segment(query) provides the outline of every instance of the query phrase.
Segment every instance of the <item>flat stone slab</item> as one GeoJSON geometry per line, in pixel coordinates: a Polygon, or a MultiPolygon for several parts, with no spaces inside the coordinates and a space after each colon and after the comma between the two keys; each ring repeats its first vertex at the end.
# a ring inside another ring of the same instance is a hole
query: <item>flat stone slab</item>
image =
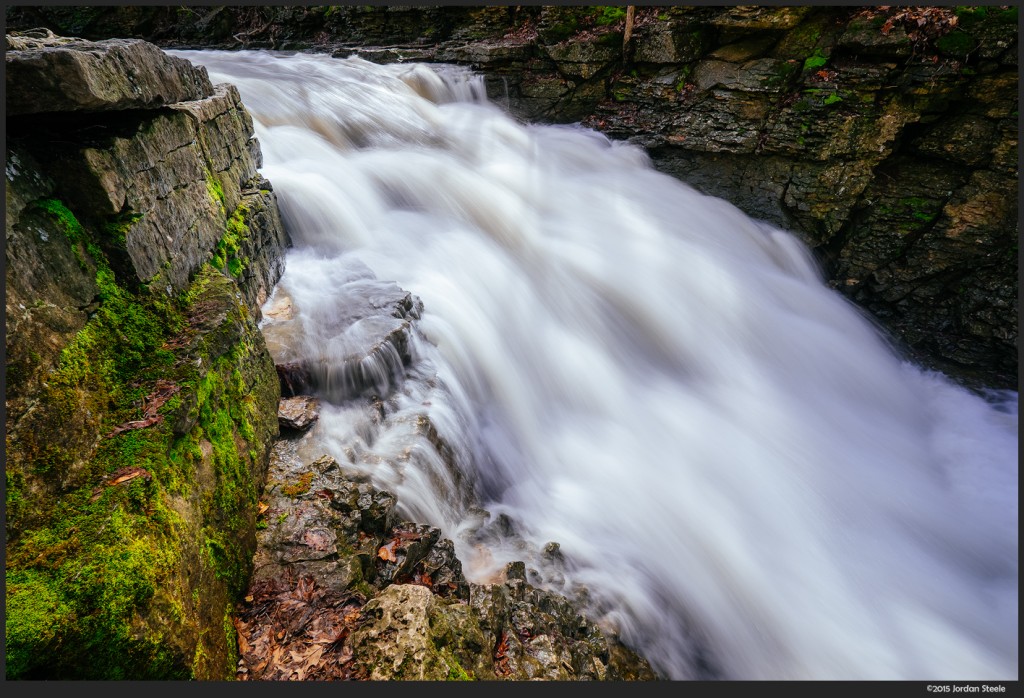
{"type": "Polygon", "coordinates": [[[213,88],[205,68],[195,66],[185,59],[168,55],[156,46],[138,39],[115,39],[93,42],[75,38],[57,37],[44,30],[33,30],[27,35],[11,35],[7,36],[6,67],[6,111],[8,116],[60,112],[90,112],[133,109],[151,109],[178,102],[200,100],[213,95],[213,88]]]}
{"type": "Polygon", "coordinates": [[[314,397],[303,395],[281,399],[279,403],[278,416],[279,423],[282,428],[303,431],[309,430],[319,417],[319,401],[314,397]]]}

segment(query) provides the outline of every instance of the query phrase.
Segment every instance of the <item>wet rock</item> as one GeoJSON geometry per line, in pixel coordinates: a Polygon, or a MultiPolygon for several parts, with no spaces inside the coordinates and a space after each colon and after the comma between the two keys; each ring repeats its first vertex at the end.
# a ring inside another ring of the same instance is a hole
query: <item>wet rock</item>
{"type": "Polygon", "coordinates": [[[546,50],[549,56],[556,64],[560,72],[570,77],[586,79],[593,77],[620,55],[621,47],[598,38],[597,40],[587,42],[569,41],[547,46],[546,50]]]}
{"type": "Polygon", "coordinates": [[[777,8],[754,6],[736,6],[722,12],[711,20],[711,24],[723,31],[744,32],[783,30],[791,29],[798,25],[811,8],[807,7],[783,7],[777,8]]]}
{"type": "Polygon", "coordinates": [[[412,322],[420,316],[422,301],[392,283],[379,281],[356,273],[356,278],[341,279],[332,290],[333,305],[310,309],[303,313],[275,314],[262,327],[277,365],[283,394],[287,396],[310,393],[336,403],[362,396],[387,397],[404,378],[405,367],[412,361],[410,342],[412,322]]]}
{"type": "MultiPolygon", "coordinates": [[[[367,680],[406,680],[435,681],[467,675],[466,669],[455,653],[438,649],[434,635],[437,629],[449,625],[446,612],[449,607],[439,600],[425,587],[414,585],[392,585],[362,608],[364,622],[351,635],[356,671],[367,680]]],[[[481,633],[470,623],[458,624],[458,632],[448,634],[458,638],[457,651],[469,646],[477,656],[485,647],[481,633]]]]}
{"type": "Polygon", "coordinates": [[[319,417],[319,403],[317,399],[310,396],[300,395],[300,396],[284,398],[280,401],[278,411],[278,418],[281,428],[299,431],[305,431],[312,427],[319,417]]]}
{"type": "Polygon", "coordinates": [[[72,241],[47,209],[54,193],[54,184],[27,150],[22,149],[9,140],[7,153],[5,238],[6,378],[5,392],[8,424],[15,423],[29,403],[27,397],[40,388],[40,382],[55,365],[64,346],[84,325],[88,318],[90,305],[97,296],[94,265],[79,243],[72,241]]]}
{"type": "MultiPolygon", "coordinates": [[[[265,476],[271,440],[278,434],[278,391],[272,364],[239,278],[208,266],[234,217],[256,227],[241,211],[251,199],[260,153],[235,90],[210,86],[205,72],[140,41],[91,42],[37,33],[8,39],[7,296],[7,400],[8,550],[23,559],[8,557],[10,575],[23,578],[39,551],[31,552],[33,536],[47,536],[55,505],[87,531],[105,530],[90,519],[116,510],[126,523],[113,544],[141,552],[128,558],[107,555],[96,535],[67,535],[68,551],[47,575],[60,578],[62,565],[98,570],[75,581],[80,598],[109,598],[112,603],[82,611],[79,603],[26,613],[26,600],[52,582],[8,587],[8,619],[19,628],[46,627],[8,636],[8,677],[63,678],[224,678],[232,670],[222,614],[245,583],[256,542],[254,499],[265,476]],[[173,386],[173,396],[143,421],[119,392],[129,383],[139,389],[173,386]],[[105,475],[123,466],[125,457],[151,475],[117,488],[95,488],[105,475]],[[167,305],[153,298],[170,288],[182,302],[167,305]],[[141,423],[139,430],[111,431],[111,424],[141,423]]],[[[252,299],[280,276],[282,247],[258,235],[260,250],[246,249],[261,270],[252,281],[252,299]]],[[[270,237],[283,241],[274,201],[257,192],[270,237]]]]}
{"type": "Polygon", "coordinates": [[[674,22],[659,22],[638,27],[633,40],[634,44],[633,60],[638,63],[669,64],[684,64],[698,59],[702,54],[709,41],[707,32],[686,23],[674,22]]]}
{"type": "MultiPolygon", "coordinates": [[[[250,596],[259,595],[261,589],[296,580],[308,590],[303,597],[358,598],[364,606],[341,651],[353,678],[374,680],[531,679],[568,680],[656,680],[647,662],[588,620],[576,603],[563,596],[533,587],[523,562],[509,564],[492,584],[468,584],[453,543],[435,527],[395,519],[395,496],[354,477],[329,455],[306,464],[298,457],[294,441],[279,441],[275,447],[263,499],[265,527],[260,532],[250,596]]],[[[556,543],[548,544],[540,559],[549,578],[567,564],[556,543]]],[[[509,521],[498,516],[496,526],[509,534],[509,521]]],[[[315,623],[317,608],[311,607],[306,622],[315,623]]]]}
{"type": "Polygon", "coordinates": [[[880,31],[880,22],[867,19],[855,19],[850,22],[845,31],[838,40],[838,46],[853,52],[861,52],[891,58],[905,58],[911,54],[913,47],[905,29],[897,24],[892,30],[885,32],[880,31]]]}

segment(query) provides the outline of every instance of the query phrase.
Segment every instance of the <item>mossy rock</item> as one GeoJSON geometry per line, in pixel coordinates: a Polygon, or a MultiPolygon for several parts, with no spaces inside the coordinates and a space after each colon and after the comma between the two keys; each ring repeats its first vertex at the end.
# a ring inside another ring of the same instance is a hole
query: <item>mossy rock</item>
{"type": "Polygon", "coordinates": [[[33,412],[34,420],[8,435],[8,502],[15,502],[15,532],[7,546],[7,679],[221,679],[233,675],[230,623],[224,624],[231,604],[246,588],[255,542],[255,513],[270,443],[277,429],[276,407],[279,394],[274,367],[247,307],[237,297],[237,286],[209,267],[174,305],[150,296],[137,296],[120,287],[100,258],[98,278],[103,303],[65,350],[33,412]],[[152,423],[139,427],[138,403],[159,394],[158,384],[178,389],[152,415],[152,423]],[[182,410],[194,412],[191,428],[183,435],[174,434],[182,410]],[[80,437],[67,441],[53,438],[70,428],[80,437]]]}

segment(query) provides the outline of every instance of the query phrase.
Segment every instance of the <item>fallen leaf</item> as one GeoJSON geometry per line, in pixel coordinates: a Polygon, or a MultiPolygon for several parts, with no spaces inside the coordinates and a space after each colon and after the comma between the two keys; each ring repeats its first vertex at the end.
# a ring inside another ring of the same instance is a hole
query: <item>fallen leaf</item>
{"type": "Polygon", "coordinates": [[[154,392],[143,399],[144,413],[147,417],[155,416],[158,409],[164,404],[175,394],[180,391],[180,387],[169,381],[161,379],[157,381],[154,392]]]}
{"type": "Polygon", "coordinates": [[[141,468],[136,468],[128,473],[120,476],[108,483],[111,486],[117,485],[141,476],[145,476],[149,477],[149,473],[145,470],[141,468]]]}
{"type": "Polygon", "coordinates": [[[398,541],[393,540],[385,545],[380,547],[378,551],[378,556],[379,558],[389,562],[397,562],[397,558],[394,552],[394,547],[398,541]]]}
{"type": "Polygon", "coordinates": [[[259,502],[258,505],[257,516],[262,515],[269,510],[269,506],[263,502],[259,502]]]}
{"type": "Polygon", "coordinates": [[[323,654],[324,648],[322,645],[317,645],[305,658],[305,662],[304,671],[308,672],[311,669],[315,669],[321,660],[323,654]]]}
{"type": "Polygon", "coordinates": [[[154,415],[142,420],[138,420],[127,422],[114,428],[106,437],[109,438],[126,431],[148,427],[163,421],[163,415],[154,415]]]}

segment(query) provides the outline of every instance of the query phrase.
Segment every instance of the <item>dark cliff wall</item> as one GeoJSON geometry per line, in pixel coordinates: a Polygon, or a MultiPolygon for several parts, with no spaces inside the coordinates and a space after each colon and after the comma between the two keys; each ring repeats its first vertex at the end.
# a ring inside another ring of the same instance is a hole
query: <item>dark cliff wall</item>
{"type": "Polygon", "coordinates": [[[281,274],[286,240],[273,193],[257,172],[260,151],[235,88],[211,85],[205,71],[138,40],[87,42],[41,34],[7,37],[6,269],[6,670],[8,678],[86,679],[222,679],[232,676],[238,652],[229,616],[251,573],[257,505],[277,424],[279,388],[273,363],[257,326],[260,305],[281,274]]]}
{"type": "Polygon", "coordinates": [[[466,63],[486,73],[491,97],[525,119],[583,124],[647,147],[655,166],[756,216],[796,232],[815,250],[830,284],[868,310],[914,358],[969,381],[1004,387],[1017,386],[1017,49],[1018,15],[1015,7],[638,7],[629,46],[624,46],[624,7],[269,6],[200,8],[84,7],[10,9],[7,20],[18,27],[41,25],[84,37],[139,36],[165,46],[313,50],[380,61],[415,60],[466,63]]]}

